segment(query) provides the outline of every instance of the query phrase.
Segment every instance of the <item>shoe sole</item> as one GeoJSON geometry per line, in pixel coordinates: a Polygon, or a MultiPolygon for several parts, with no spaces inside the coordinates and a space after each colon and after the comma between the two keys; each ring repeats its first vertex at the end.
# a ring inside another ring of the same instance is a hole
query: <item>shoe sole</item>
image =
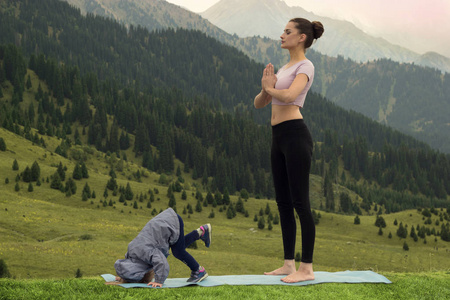
{"type": "Polygon", "coordinates": [[[210,223],[209,223],[205,225],[209,226],[208,227],[208,233],[209,241],[209,245],[205,246],[209,248],[210,245],[212,240],[212,227],[210,223]]]}
{"type": "Polygon", "coordinates": [[[206,271],[205,275],[196,281],[188,281],[186,282],[192,283],[196,283],[200,282],[206,278],[208,277],[208,273],[206,271]]]}
{"type": "Polygon", "coordinates": [[[204,276],[197,281],[195,282],[197,283],[201,282],[203,280],[208,277],[208,273],[206,273],[205,276],[204,276]]]}

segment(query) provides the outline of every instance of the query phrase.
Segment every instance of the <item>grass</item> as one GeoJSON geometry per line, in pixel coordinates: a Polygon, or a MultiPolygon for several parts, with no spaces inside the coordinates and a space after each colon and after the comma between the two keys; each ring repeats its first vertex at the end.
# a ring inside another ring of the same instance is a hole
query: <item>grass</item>
{"type": "MultiPolygon", "coordinates": [[[[410,227],[424,224],[423,216],[415,210],[411,210],[383,216],[387,224],[382,236],[378,235],[378,228],[374,226],[375,212],[361,216],[361,225],[353,225],[353,216],[323,212],[318,226],[314,258],[316,271],[371,270],[381,273],[393,281],[392,285],[368,284],[326,284],[301,287],[267,286],[225,286],[209,288],[193,287],[161,290],[137,289],[128,290],[104,285],[99,274],[114,273],[114,261],[124,256],[128,244],[151,217],[151,211],[165,209],[168,203],[167,185],[158,184],[159,174],[139,168],[141,158],[135,157],[131,149],[125,151],[129,161],[124,162],[86,146],[73,146],[67,159],[52,152],[61,142],[58,138],[43,136],[47,149],[36,146],[22,137],[0,128],[0,135],[7,143],[7,151],[0,153],[0,259],[4,260],[14,279],[0,279],[0,299],[109,299],[113,298],[136,299],[208,298],[220,299],[229,297],[246,299],[301,298],[327,299],[331,298],[362,299],[449,299],[450,243],[428,236],[426,245],[421,238],[417,243],[409,237],[400,240],[395,234],[398,227],[392,224],[396,220],[410,227]],[[50,188],[46,181],[55,171],[60,162],[67,167],[66,178],[71,176],[74,166],[74,156],[85,156],[90,178],[77,181],[77,193],[70,197],[50,188]],[[118,185],[125,186],[129,182],[135,195],[143,194],[147,198],[142,202],[138,202],[139,208],[134,210],[130,200],[125,207],[110,190],[106,201],[113,200],[115,205],[103,207],[103,195],[111,166],[115,168],[118,185]],[[28,184],[19,180],[20,191],[15,192],[16,176],[35,161],[40,164],[42,186],[35,186],[32,193],[27,191],[28,184]],[[81,201],[81,192],[87,182],[97,198],[81,201]],[[151,209],[145,208],[149,197],[148,190],[159,189],[151,209]],[[133,175],[138,169],[143,175],[140,183],[133,175]],[[77,268],[83,273],[83,279],[74,279],[77,268]],[[19,164],[19,171],[11,170],[15,158],[19,164]],[[403,241],[408,243],[410,251],[403,251],[403,241]],[[387,236],[390,231],[393,236],[390,240],[387,236]]],[[[280,225],[274,225],[273,230],[259,230],[252,217],[268,204],[273,212],[277,212],[274,200],[250,198],[244,205],[251,215],[247,218],[241,215],[229,220],[224,212],[210,206],[189,216],[181,213],[188,203],[195,207],[194,192],[202,185],[183,172],[188,199],[182,201],[180,194],[176,194],[178,212],[184,217],[186,233],[207,222],[212,222],[214,235],[211,248],[207,249],[201,245],[188,251],[213,275],[244,274],[258,274],[278,267],[283,263],[280,225]],[[212,208],[216,218],[207,219],[212,208]]],[[[311,175],[311,192],[312,206],[317,210],[324,201],[322,193],[322,178],[311,175]]],[[[170,277],[187,277],[190,271],[179,261],[169,255],[170,277]]],[[[30,72],[34,88],[24,94],[23,110],[32,101],[37,85],[35,74],[30,72]]],[[[349,190],[350,197],[356,202],[362,199],[349,190]]],[[[427,226],[440,230],[433,215],[433,224],[427,226]]],[[[343,186],[335,185],[335,192],[346,190],[343,186]]],[[[231,195],[231,201],[236,202],[239,196],[231,195]]],[[[5,100],[13,92],[5,90],[5,100]]],[[[87,136],[80,136],[85,143],[87,136]]],[[[177,160],[175,165],[183,167],[177,160]]]]}
{"type": "Polygon", "coordinates": [[[389,273],[383,274],[391,280],[393,284],[323,284],[298,287],[280,286],[231,286],[205,287],[190,287],[171,289],[125,289],[120,287],[104,285],[102,278],[46,280],[41,279],[23,280],[0,279],[0,299],[123,299],[267,299],[330,299],[444,299],[448,299],[450,295],[450,288],[449,273],[439,272],[432,273],[389,273]]]}
{"type": "MultiPolygon", "coordinates": [[[[14,189],[15,176],[36,160],[41,168],[41,178],[51,177],[60,161],[67,167],[66,177],[70,177],[75,162],[52,153],[50,146],[46,149],[34,145],[26,139],[0,128],[0,134],[5,140],[8,148],[6,152],[0,152],[0,236],[0,258],[5,261],[11,274],[17,279],[43,279],[74,278],[76,270],[80,269],[85,276],[97,276],[104,273],[114,273],[113,265],[116,259],[123,257],[128,244],[151,217],[151,211],[165,209],[168,203],[167,186],[158,184],[159,174],[145,171],[141,182],[134,181],[131,174],[140,168],[131,160],[123,163],[123,171],[116,171],[118,184],[124,186],[129,182],[135,195],[144,194],[147,198],[144,202],[138,202],[139,208],[133,209],[131,200],[126,207],[110,192],[107,198],[115,201],[114,206],[103,207],[103,192],[109,177],[109,167],[114,159],[92,149],[76,148],[86,154],[90,178],[77,181],[77,194],[67,197],[59,191],[51,189],[45,180],[30,193],[25,183],[19,182],[21,189],[17,193],[14,189]],[[81,201],[81,191],[86,181],[98,198],[81,201]],[[146,208],[149,190],[159,189],[151,209],[146,208]],[[12,171],[12,165],[15,158],[19,163],[20,171],[12,171]],[[9,183],[5,184],[5,178],[9,178],[9,183]]],[[[427,236],[427,245],[420,239],[415,243],[412,238],[400,239],[395,235],[398,226],[393,225],[395,219],[410,227],[424,224],[422,215],[415,210],[384,215],[387,225],[382,236],[378,236],[378,228],[374,226],[375,215],[361,215],[361,225],[353,225],[354,216],[322,212],[318,227],[315,250],[315,271],[372,270],[378,272],[429,272],[450,270],[449,250],[450,244],[432,236],[427,236]],[[410,247],[409,251],[402,250],[405,239],[410,247]],[[393,236],[392,240],[387,237],[390,231],[393,236]]],[[[207,249],[201,245],[189,251],[214,275],[237,274],[258,274],[279,267],[282,261],[281,229],[279,225],[274,225],[273,230],[259,230],[252,217],[268,204],[272,212],[276,213],[276,203],[272,200],[251,198],[244,203],[251,216],[247,218],[240,214],[231,220],[227,219],[225,212],[219,212],[219,207],[204,207],[202,212],[189,215],[182,215],[183,208],[189,203],[194,207],[196,202],[194,195],[196,182],[187,174],[183,174],[189,187],[187,200],[181,200],[180,194],[176,193],[178,211],[185,221],[187,232],[206,222],[212,222],[214,229],[214,238],[211,248],[207,249]],[[212,208],[215,212],[215,218],[207,219],[212,208]]],[[[186,277],[188,272],[183,264],[170,256],[171,277],[186,277]]],[[[319,194],[321,185],[319,177],[312,176],[313,194],[319,194]]],[[[45,137],[47,144],[54,147],[60,143],[54,138],[45,137]]],[[[434,222],[439,218],[433,215],[433,227],[440,229],[434,222]]],[[[236,202],[238,197],[232,194],[231,201],[236,202]]],[[[298,242],[297,252],[301,250],[298,242]]]]}

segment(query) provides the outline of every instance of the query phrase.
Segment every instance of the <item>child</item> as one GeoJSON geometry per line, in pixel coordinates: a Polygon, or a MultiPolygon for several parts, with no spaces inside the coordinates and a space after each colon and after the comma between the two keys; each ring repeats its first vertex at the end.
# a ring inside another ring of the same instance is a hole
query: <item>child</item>
{"type": "Polygon", "coordinates": [[[169,273],[169,265],[166,258],[168,257],[170,247],[173,255],[187,265],[191,270],[191,275],[187,282],[200,282],[208,276],[206,270],[198,264],[196,260],[185,250],[188,245],[199,239],[205,242],[206,247],[210,247],[211,237],[211,224],[204,225],[184,236],[184,224],[182,219],[172,208],[168,208],[149,221],[137,236],[129,243],[127,252],[124,259],[120,259],[116,261],[114,266],[117,274],[116,280],[118,283],[137,282],[148,283],[149,286],[156,287],[161,287],[167,278],[169,273]],[[151,282],[154,277],[154,282],[151,282]]]}

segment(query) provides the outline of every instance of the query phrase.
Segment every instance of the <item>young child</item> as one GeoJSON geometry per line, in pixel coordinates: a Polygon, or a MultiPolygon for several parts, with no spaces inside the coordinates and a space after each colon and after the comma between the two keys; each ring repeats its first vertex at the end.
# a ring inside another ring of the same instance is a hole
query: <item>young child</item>
{"type": "Polygon", "coordinates": [[[116,261],[114,266],[117,274],[116,279],[117,283],[141,282],[153,287],[162,287],[169,274],[169,265],[167,261],[170,247],[173,255],[187,265],[191,270],[191,275],[187,282],[200,282],[208,276],[205,268],[200,266],[196,260],[186,251],[186,247],[195,241],[200,239],[205,242],[206,247],[210,247],[211,237],[211,224],[204,225],[184,236],[184,223],[182,219],[171,207],[156,216],[147,223],[135,239],[130,242],[124,259],[120,259],[116,261]]]}

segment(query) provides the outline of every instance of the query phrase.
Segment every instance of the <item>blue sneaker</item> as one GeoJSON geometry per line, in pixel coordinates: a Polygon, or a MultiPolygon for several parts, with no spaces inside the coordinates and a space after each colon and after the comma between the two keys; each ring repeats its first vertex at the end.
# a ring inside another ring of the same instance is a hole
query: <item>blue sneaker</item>
{"type": "Polygon", "coordinates": [[[197,283],[201,281],[207,277],[208,277],[208,273],[206,271],[204,267],[200,267],[198,271],[192,271],[191,274],[190,278],[186,281],[189,282],[197,283]]]}
{"type": "Polygon", "coordinates": [[[201,236],[200,237],[201,240],[204,241],[206,247],[209,247],[211,242],[212,234],[212,229],[210,224],[208,223],[209,224],[203,225],[200,228],[203,232],[201,236]]]}

